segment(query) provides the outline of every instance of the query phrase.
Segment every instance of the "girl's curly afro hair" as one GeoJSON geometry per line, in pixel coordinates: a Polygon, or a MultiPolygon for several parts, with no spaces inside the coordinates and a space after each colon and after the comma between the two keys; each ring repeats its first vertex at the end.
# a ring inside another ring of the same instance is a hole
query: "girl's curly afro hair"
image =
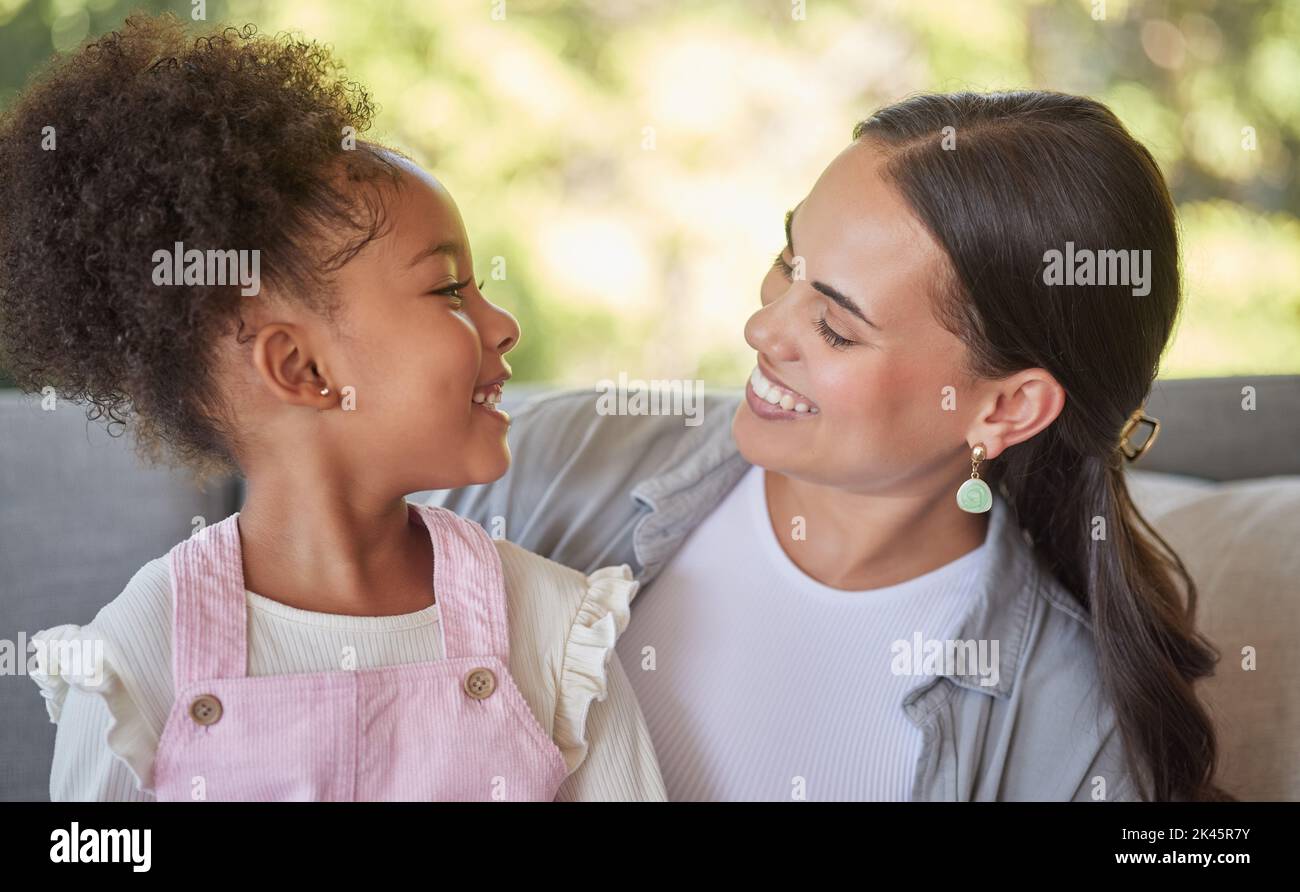
{"type": "Polygon", "coordinates": [[[187,249],[259,249],[262,285],[328,314],[332,301],[327,277],[381,229],[382,207],[347,184],[396,173],[373,144],[347,139],[367,129],[374,110],[365,89],[345,78],[325,47],[290,35],[263,36],[251,25],[194,38],[175,17],[132,16],[123,27],[50,64],[0,117],[0,360],[26,391],[51,387],[64,398],[90,404],[89,416],[120,430],[132,421],[143,454],[209,471],[234,467],[234,433],[225,410],[234,400],[217,396],[212,371],[216,337],[235,328],[241,298],[238,285],[162,287],[153,284],[154,252],[182,241],[187,249]]]}

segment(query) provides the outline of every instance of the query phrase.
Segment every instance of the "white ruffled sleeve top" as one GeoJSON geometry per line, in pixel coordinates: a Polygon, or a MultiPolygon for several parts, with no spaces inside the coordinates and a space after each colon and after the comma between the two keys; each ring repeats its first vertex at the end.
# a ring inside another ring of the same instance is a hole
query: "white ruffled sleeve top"
{"type": "MultiPolygon", "coordinates": [[[[612,658],[617,639],[629,622],[631,601],[639,587],[627,565],[602,568],[587,576],[503,540],[493,540],[501,557],[509,614],[510,672],[534,714],[564,755],[570,772],[556,800],[664,801],[665,791],[646,725],[620,661],[612,658]]],[[[86,653],[102,652],[93,673],[43,665],[33,673],[51,720],[58,725],[49,787],[52,801],[148,801],[154,755],[173,702],[171,651],[172,597],[168,564],[165,555],[141,567],[118,597],[103,608],[88,626],[62,625],[38,632],[33,639],[76,641],[86,653]]],[[[437,605],[397,616],[361,617],[305,611],[246,591],[249,618],[248,653],[250,676],[337,671],[341,652],[355,655],[355,669],[429,661],[443,657],[437,605]]]]}

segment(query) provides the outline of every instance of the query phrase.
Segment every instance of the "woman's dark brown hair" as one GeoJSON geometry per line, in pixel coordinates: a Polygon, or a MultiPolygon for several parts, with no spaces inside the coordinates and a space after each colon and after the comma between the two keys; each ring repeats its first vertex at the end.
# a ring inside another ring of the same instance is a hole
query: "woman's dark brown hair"
{"type": "Polygon", "coordinates": [[[936,315],[969,348],[969,375],[993,380],[1033,366],[1050,371],[1067,394],[1061,415],[1037,436],[1008,448],[989,464],[988,481],[1002,490],[1047,566],[1091,613],[1104,687],[1114,707],[1131,767],[1144,799],[1230,799],[1214,784],[1217,736],[1193,685],[1211,673],[1219,655],[1195,628],[1196,588],[1181,559],[1138,512],[1129,495],[1117,445],[1124,422],[1148,395],[1180,307],[1179,244],[1173,204],[1156,161],[1106,106],[1086,98],[1049,92],[918,95],[880,110],[855,128],[854,140],[868,140],[885,152],[887,174],[946,253],[951,265],[941,273],[936,315]],[[1149,293],[1139,297],[1125,285],[1047,285],[1044,252],[1065,249],[1068,241],[1078,250],[1150,249],[1149,293]],[[1092,537],[1096,517],[1105,519],[1105,539],[1092,537]]]}
{"type": "Polygon", "coordinates": [[[374,189],[353,189],[347,184],[396,175],[370,143],[347,138],[367,129],[374,109],[366,91],[346,77],[325,47],[289,34],[264,36],[251,25],[192,36],[174,16],[137,16],[40,71],[0,118],[0,360],[24,390],[52,387],[64,398],[90,404],[90,414],[119,429],[131,420],[144,455],[210,471],[231,468],[238,437],[227,410],[236,396],[218,394],[213,373],[217,339],[237,324],[241,300],[291,299],[328,314],[333,304],[329,276],[382,228],[382,206],[374,189]],[[178,243],[201,250],[258,250],[263,295],[241,298],[239,285],[214,284],[161,287],[153,284],[154,252],[178,243]]]}

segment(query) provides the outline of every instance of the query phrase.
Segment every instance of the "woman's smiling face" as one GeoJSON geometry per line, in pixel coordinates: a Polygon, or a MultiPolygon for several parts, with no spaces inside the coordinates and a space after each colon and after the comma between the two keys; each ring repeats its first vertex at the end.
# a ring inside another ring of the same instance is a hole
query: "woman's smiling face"
{"type": "Polygon", "coordinates": [[[745,324],[745,339],[757,351],[757,363],[733,422],[733,437],[749,462],[805,481],[861,492],[891,491],[948,464],[965,435],[974,400],[958,401],[956,412],[942,410],[943,387],[952,386],[959,397],[972,395],[970,380],[961,369],[966,347],[934,318],[931,302],[947,259],[899,194],[881,175],[882,153],[868,141],[851,144],[825,170],[805,199],[787,217],[788,243],[762,282],[760,307],[745,324]]]}

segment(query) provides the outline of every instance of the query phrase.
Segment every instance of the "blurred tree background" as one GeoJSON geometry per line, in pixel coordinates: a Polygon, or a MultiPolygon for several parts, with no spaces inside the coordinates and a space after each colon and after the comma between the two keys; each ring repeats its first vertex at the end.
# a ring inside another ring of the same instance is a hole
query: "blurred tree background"
{"type": "MultiPolygon", "coordinates": [[[[710,384],[739,387],[753,362],[741,328],[758,304],[758,283],[783,240],[782,218],[848,140],[853,124],[876,107],[915,91],[1041,87],[1091,95],[1108,103],[1162,163],[1178,202],[1184,234],[1187,305],[1161,373],[1170,376],[1300,372],[1300,188],[1295,172],[1300,143],[1300,4],[1293,0],[949,0],[729,0],[435,0],[226,0],[207,3],[196,29],[252,22],[265,31],[294,30],[332,45],[352,76],[369,86],[381,109],[371,136],[406,150],[442,180],[462,207],[481,276],[496,256],[505,258],[507,276],[483,289],[519,317],[525,336],[511,358],[518,378],[586,386],[603,377],[703,378],[710,384]]],[[[100,0],[0,0],[0,106],[53,54],[117,27],[132,8],[193,18],[197,3],[100,0]]]]}

